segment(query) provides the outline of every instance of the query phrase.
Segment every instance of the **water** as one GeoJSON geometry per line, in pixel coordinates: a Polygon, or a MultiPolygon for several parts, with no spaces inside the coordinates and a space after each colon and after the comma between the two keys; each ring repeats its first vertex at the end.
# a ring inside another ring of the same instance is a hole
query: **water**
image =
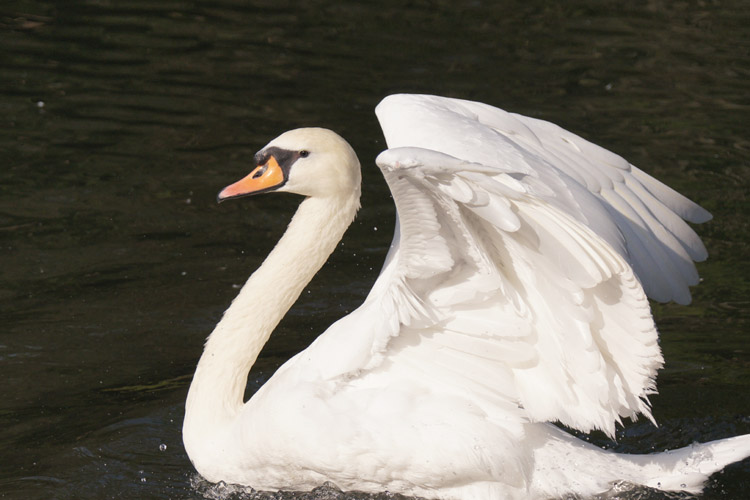
{"type": "MultiPolygon", "coordinates": [[[[390,240],[394,209],[372,159],[384,146],[372,109],[383,96],[396,91],[425,92],[474,99],[555,122],[621,154],[710,209],[716,220],[699,228],[712,256],[699,268],[704,279],[692,306],[656,305],[667,365],[659,377],[660,394],[652,399],[659,429],[641,421],[626,427],[615,444],[595,434],[590,439],[628,452],[650,452],[750,431],[750,358],[747,350],[750,286],[749,242],[750,142],[747,135],[750,64],[749,15],[744,2],[568,2],[561,6],[537,2],[346,2],[137,1],[10,1],[0,7],[0,259],[0,373],[4,394],[0,406],[0,496],[7,498],[197,498],[216,496],[244,497],[204,484],[196,477],[180,443],[184,396],[203,341],[241,284],[279,238],[298,200],[286,195],[215,205],[217,190],[248,172],[252,154],[283,130],[306,125],[326,126],[342,133],[358,151],[364,167],[363,209],[338,250],[276,332],[250,376],[249,393],[263,383],[283,361],[308,344],[327,324],[357,306],[374,280],[390,240]]],[[[750,464],[734,465],[711,480],[705,499],[742,499],[750,493],[750,464]]],[[[620,493],[621,498],[674,498],[639,489],[620,493]]],[[[339,494],[323,489],[317,498],[339,494]]]]}

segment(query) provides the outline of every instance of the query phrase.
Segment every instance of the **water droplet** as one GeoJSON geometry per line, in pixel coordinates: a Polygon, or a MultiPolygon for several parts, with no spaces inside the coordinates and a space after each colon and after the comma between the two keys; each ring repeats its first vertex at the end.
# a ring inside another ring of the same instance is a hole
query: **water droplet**
{"type": "Polygon", "coordinates": [[[141,477],[140,480],[143,484],[144,483],[148,480],[144,477],[141,477]]]}
{"type": "Polygon", "coordinates": [[[683,483],[679,486],[682,488],[686,488],[686,484],[684,483],[683,483]]]}
{"type": "Polygon", "coordinates": [[[167,445],[163,443],[159,445],[159,450],[163,452],[164,451],[167,449],[167,445]]]}
{"type": "Polygon", "coordinates": [[[373,226],[373,230],[376,231],[379,229],[375,226],[374,228],[373,226]]]}
{"type": "Polygon", "coordinates": [[[36,104],[38,108],[43,108],[45,106],[45,102],[40,100],[36,104]]]}

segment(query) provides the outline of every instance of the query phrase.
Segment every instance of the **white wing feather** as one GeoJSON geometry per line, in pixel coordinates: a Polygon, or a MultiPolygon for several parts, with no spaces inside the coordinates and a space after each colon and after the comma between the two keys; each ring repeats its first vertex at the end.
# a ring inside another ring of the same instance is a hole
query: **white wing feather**
{"type": "Polygon", "coordinates": [[[615,155],[552,124],[512,114],[479,103],[427,96],[396,95],[388,97],[376,108],[389,148],[376,159],[392,191],[398,214],[396,234],[382,272],[363,306],[336,324],[309,349],[313,358],[318,351],[320,373],[328,379],[345,375],[355,387],[381,386],[399,377],[412,383],[430,379],[429,388],[460,396],[493,420],[510,427],[525,421],[558,421],[582,431],[601,429],[611,436],[622,417],[650,416],[647,395],[655,391],[654,378],[663,361],[645,290],[659,300],[690,301],[688,286],[698,280],[692,260],[705,258],[705,247],[682,218],[700,222],[710,217],[704,210],[615,155]],[[333,343],[353,354],[342,360],[323,356],[327,352],[341,352],[333,343]]]}
{"type": "Polygon", "coordinates": [[[506,112],[482,103],[431,96],[393,95],[383,100],[376,110],[385,134],[389,147],[411,146],[435,150],[469,161],[501,167],[515,161],[513,169],[519,172],[538,176],[546,182],[557,180],[553,186],[567,212],[588,225],[627,259],[650,297],[660,301],[673,300],[682,304],[690,303],[689,285],[697,284],[698,276],[692,261],[703,261],[708,254],[699,238],[683,219],[698,223],[710,220],[710,214],[698,205],[628,163],[625,159],[549,122],[506,112]],[[589,202],[581,197],[581,186],[591,193],[606,210],[590,210],[589,202]],[[611,221],[619,230],[612,234],[611,221]],[[560,189],[560,182],[565,186],[567,194],[560,189]]]}
{"type": "Polygon", "coordinates": [[[414,148],[395,148],[382,153],[377,160],[392,190],[401,221],[399,248],[386,281],[390,288],[374,290],[364,307],[398,311],[399,326],[386,334],[399,340],[374,344],[369,370],[388,360],[389,370],[400,363],[433,376],[450,367],[452,383],[489,415],[507,413],[509,404],[522,408],[524,418],[536,421],[556,420],[582,430],[602,429],[611,435],[620,417],[650,412],[644,398],[653,390],[655,373],[662,361],[646,297],[626,261],[595,233],[564,212],[527,193],[521,182],[515,191],[501,180],[514,173],[497,170],[490,183],[486,182],[486,168],[431,151],[414,148]],[[437,265],[415,271],[410,264],[409,247],[402,242],[412,237],[429,238],[430,245],[418,246],[437,265]],[[466,185],[477,194],[473,198],[493,200],[501,208],[495,217],[486,217],[464,201],[466,185]],[[426,219],[433,219],[429,231],[425,233],[426,219]]]}

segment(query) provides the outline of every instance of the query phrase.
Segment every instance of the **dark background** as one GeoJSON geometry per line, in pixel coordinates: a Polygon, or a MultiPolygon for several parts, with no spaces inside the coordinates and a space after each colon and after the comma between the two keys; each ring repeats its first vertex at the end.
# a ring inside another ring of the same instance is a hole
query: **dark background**
{"type": "MultiPolygon", "coordinates": [[[[196,498],[227,493],[198,482],[182,447],[180,434],[185,394],[204,339],[243,282],[281,235],[299,199],[291,196],[269,196],[216,205],[216,192],[250,171],[253,153],[284,130],[309,125],[330,127],[345,136],[360,154],[364,172],[363,209],[339,248],[274,335],[251,375],[250,391],[336,319],[358,305],[376,277],[392,234],[393,207],[373,159],[385,146],[372,110],[382,97],[393,92],[423,92],[477,100],[557,123],[619,154],[711,210],[716,219],[698,228],[710,252],[691,306],[655,305],[667,365],[659,377],[660,394],[652,398],[658,429],[643,420],[625,427],[615,444],[591,435],[597,443],[631,452],[650,452],[750,431],[750,359],[748,355],[750,168],[750,11],[744,1],[573,1],[558,5],[535,1],[242,2],[238,1],[4,1],[0,8],[0,379],[0,498],[196,498]]],[[[705,499],[744,499],[750,494],[750,466],[747,460],[712,478],[705,499]]],[[[640,490],[621,498],[674,498],[640,490]]]]}

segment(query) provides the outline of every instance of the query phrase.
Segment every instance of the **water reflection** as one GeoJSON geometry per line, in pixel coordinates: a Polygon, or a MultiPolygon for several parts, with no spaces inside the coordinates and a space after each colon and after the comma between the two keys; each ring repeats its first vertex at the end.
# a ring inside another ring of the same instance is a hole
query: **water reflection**
{"type": "MultiPolygon", "coordinates": [[[[218,189],[247,171],[250,156],[282,129],[319,124],[339,131],[355,146],[365,167],[363,209],[343,244],[275,334],[251,377],[251,389],[260,385],[282,361],[309,343],[327,324],[359,303],[379,269],[392,229],[390,200],[372,160],[383,145],[371,108],[385,95],[395,91],[427,92],[475,99],[556,122],[616,151],[709,208],[717,219],[701,229],[712,257],[700,269],[704,279],[690,308],[666,305],[656,307],[668,365],[659,378],[660,395],[653,400],[658,430],[642,422],[628,428],[614,447],[643,452],[749,431],[747,391],[748,245],[746,194],[750,187],[746,99],[749,55],[741,50],[747,20],[743,3],[704,4],[647,2],[640,5],[582,2],[549,5],[544,2],[349,2],[345,4],[257,2],[106,2],[60,3],[32,1],[6,3],[0,16],[0,46],[5,58],[0,71],[0,151],[0,231],[2,322],[0,333],[0,374],[7,392],[0,408],[0,494],[18,498],[184,498],[202,495],[191,486],[192,469],[183,452],[179,432],[185,391],[203,340],[250,271],[259,264],[284,229],[297,201],[288,197],[267,197],[219,207],[213,202],[218,189]]],[[[739,464],[714,480],[705,498],[740,498],[750,489],[748,468],[739,464]]]]}

